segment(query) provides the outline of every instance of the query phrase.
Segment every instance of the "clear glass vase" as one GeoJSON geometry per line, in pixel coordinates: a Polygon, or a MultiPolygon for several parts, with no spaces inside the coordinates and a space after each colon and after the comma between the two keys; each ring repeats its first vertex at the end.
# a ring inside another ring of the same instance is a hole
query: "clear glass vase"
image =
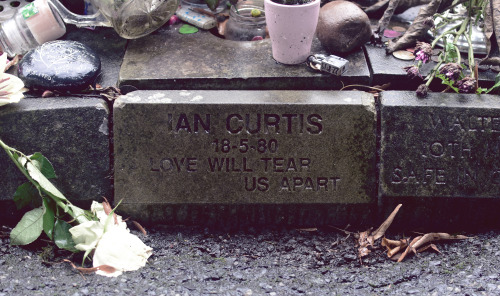
{"type": "Polygon", "coordinates": [[[243,2],[239,2],[231,7],[229,15],[229,19],[226,24],[225,33],[225,38],[229,40],[242,41],[250,41],[255,37],[260,37],[265,38],[266,34],[266,22],[264,8],[264,0],[247,0],[243,2]],[[256,12],[258,11],[258,16],[252,16],[252,9],[256,12]]]}

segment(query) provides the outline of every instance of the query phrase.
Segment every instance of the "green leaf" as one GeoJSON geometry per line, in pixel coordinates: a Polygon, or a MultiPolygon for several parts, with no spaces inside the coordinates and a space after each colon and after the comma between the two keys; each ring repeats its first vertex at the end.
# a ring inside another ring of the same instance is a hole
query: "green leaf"
{"type": "Polygon", "coordinates": [[[445,62],[448,63],[456,62],[458,59],[457,50],[456,52],[455,46],[451,43],[447,43],[446,46],[446,58],[445,62]]]}
{"type": "Polygon", "coordinates": [[[213,11],[215,11],[219,4],[219,0],[205,0],[206,3],[209,8],[213,11]]]}
{"type": "Polygon", "coordinates": [[[23,208],[29,204],[37,197],[39,192],[38,191],[31,183],[27,182],[19,186],[14,194],[13,199],[15,203],[18,210],[23,208]]]}
{"type": "Polygon", "coordinates": [[[43,199],[43,203],[45,210],[45,212],[43,216],[43,229],[47,236],[51,239],[53,238],[53,232],[55,221],[55,210],[56,206],[54,202],[50,199],[46,197],[44,198],[43,199]]]}
{"type": "Polygon", "coordinates": [[[28,212],[23,216],[21,220],[11,232],[10,237],[11,245],[26,245],[31,243],[39,237],[42,232],[43,228],[43,218],[44,210],[41,208],[37,208],[28,212]]]}
{"type": "Polygon", "coordinates": [[[450,80],[443,74],[437,74],[434,76],[442,80],[442,84],[449,86],[452,89],[457,93],[459,93],[459,89],[458,88],[454,86],[454,82],[450,80]]]}
{"type": "Polygon", "coordinates": [[[488,89],[479,87],[478,89],[477,87],[476,94],[478,94],[487,93],[488,91],[488,89]]]}
{"type": "Polygon", "coordinates": [[[46,193],[62,201],[67,201],[66,197],[52,184],[32,162],[32,161],[20,156],[19,161],[23,167],[26,167],[28,173],[40,186],[46,193]]]}
{"type": "Polygon", "coordinates": [[[30,156],[30,158],[32,161],[33,165],[38,168],[43,175],[48,179],[56,178],[57,176],[56,175],[53,167],[49,160],[43,156],[40,152],[36,152],[36,153],[30,156]]]}
{"type": "Polygon", "coordinates": [[[500,73],[498,74],[497,75],[495,79],[495,83],[492,87],[485,91],[487,92],[484,93],[489,93],[495,89],[499,87],[500,87],[500,73]]]}
{"type": "Polygon", "coordinates": [[[179,28],[179,33],[184,34],[192,34],[198,32],[198,28],[195,27],[190,25],[185,24],[179,28]]]}
{"type": "Polygon", "coordinates": [[[68,223],[62,220],[58,219],[55,223],[54,230],[54,241],[55,243],[59,248],[68,250],[74,252],[78,252],[80,251],[75,248],[75,244],[72,238],[72,236],[69,230],[72,226],[68,223]]]}

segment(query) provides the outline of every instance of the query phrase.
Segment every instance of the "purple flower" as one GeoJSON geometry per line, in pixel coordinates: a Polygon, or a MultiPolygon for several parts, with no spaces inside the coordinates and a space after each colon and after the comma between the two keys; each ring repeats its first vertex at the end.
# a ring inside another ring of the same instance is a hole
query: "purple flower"
{"type": "Polygon", "coordinates": [[[472,93],[475,91],[476,87],[476,79],[475,79],[471,77],[466,77],[461,80],[457,82],[457,87],[459,88],[459,92],[462,93],[472,93]]]}
{"type": "Polygon", "coordinates": [[[429,89],[427,85],[426,84],[422,84],[417,88],[416,93],[418,97],[426,97],[428,93],[429,89]]]}
{"type": "Polygon", "coordinates": [[[417,44],[415,48],[415,60],[419,60],[423,62],[423,63],[427,63],[429,60],[432,54],[432,48],[430,44],[423,42],[421,42],[417,41],[417,44]]]}
{"type": "Polygon", "coordinates": [[[449,79],[455,81],[459,78],[462,70],[462,66],[456,63],[448,63],[446,64],[440,68],[439,73],[443,74],[444,75],[449,79]]]}
{"type": "Polygon", "coordinates": [[[410,77],[412,79],[416,77],[418,77],[422,78],[421,73],[420,75],[419,68],[417,66],[413,65],[409,66],[407,66],[403,68],[406,72],[409,78],[410,77]]]}

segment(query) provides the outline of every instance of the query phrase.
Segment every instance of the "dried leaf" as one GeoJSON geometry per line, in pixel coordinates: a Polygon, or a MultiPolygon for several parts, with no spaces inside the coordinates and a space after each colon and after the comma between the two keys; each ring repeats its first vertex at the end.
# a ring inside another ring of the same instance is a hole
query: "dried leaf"
{"type": "Polygon", "coordinates": [[[498,1],[491,0],[485,8],[484,11],[484,34],[487,41],[487,57],[480,62],[480,64],[495,65],[500,65],[500,6],[500,2],[498,1]]]}
{"type": "Polygon", "coordinates": [[[398,5],[400,0],[389,0],[388,6],[383,15],[381,19],[379,20],[377,28],[374,33],[377,35],[381,35],[385,30],[385,29],[389,23],[398,5]]]}
{"type": "Polygon", "coordinates": [[[53,92],[49,90],[45,90],[42,95],[42,98],[52,97],[55,96],[54,92],[53,92]]]}
{"type": "Polygon", "coordinates": [[[219,22],[217,23],[218,31],[219,34],[223,36],[225,36],[225,32],[226,26],[228,19],[223,20],[225,21],[219,22]]]}
{"type": "Polygon", "coordinates": [[[138,222],[134,221],[132,221],[132,222],[136,228],[140,231],[146,236],[147,236],[147,232],[138,222]]]}
{"type": "Polygon", "coordinates": [[[4,72],[8,71],[11,67],[17,65],[22,57],[22,55],[16,55],[12,60],[8,61],[6,65],[5,64],[4,72]]]}
{"type": "Polygon", "coordinates": [[[374,241],[382,237],[385,233],[392,223],[402,204],[399,204],[393,211],[386,220],[382,223],[378,229],[374,231],[372,235],[374,241]]]}
{"type": "Polygon", "coordinates": [[[381,245],[387,247],[391,247],[400,246],[401,244],[401,240],[391,240],[384,237],[382,240],[381,245]]]}
{"type": "Polygon", "coordinates": [[[417,250],[417,253],[420,253],[425,251],[430,248],[431,248],[436,251],[436,252],[441,253],[438,249],[434,244],[429,244],[417,250]]]}
{"type": "Polygon", "coordinates": [[[68,262],[73,268],[81,273],[86,274],[94,273],[98,271],[102,271],[106,273],[112,273],[116,271],[117,270],[113,267],[108,265],[101,265],[96,267],[88,268],[81,267],[77,267],[74,263],[67,259],[63,259],[64,262],[68,262]]]}
{"type": "Polygon", "coordinates": [[[405,247],[401,246],[398,246],[392,249],[388,250],[387,255],[390,258],[394,256],[395,254],[399,253],[400,250],[406,247],[405,245],[405,247]]]}
{"type": "Polygon", "coordinates": [[[417,236],[412,240],[410,244],[401,255],[398,259],[397,262],[401,262],[406,256],[411,249],[411,246],[423,237],[421,236],[417,236]]]}
{"type": "Polygon", "coordinates": [[[408,245],[408,241],[407,239],[395,240],[390,240],[383,237],[381,245],[386,247],[388,252],[387,253],[388,257],[391,258],[403,249],[407,247],[408,245]]]}
{"type": "MultiPolygon", "coordinates": [[[[430,0],[400,0],[398,5],[395,11],[395,15],[403,12],[412,7],[418,6],[426,4],[430,2],[430,0]]],[[[383,1],[379,1],[372,5],[364,9],[365,12],[369,17],[379,15],[383,12],[381,11],[384,10],[388,7],[389,0],[381,0],[383,1]]]]}
{"type": "Polygon", "coordinates": [[[413,252],[416,253],[416,249],[428,243],[433,242],[439,240],[461,239],[468,239],[469,237],[461,235],[451,235],[447,233],[428,233],[423,236],[421,236],[419,240],[414,243],[413,242],[410,244],[410,248],[411,246],[413,252]]]}
{"type": "Polygon", "coordinates": [[[362,247],[364,248],[360,248],[358,249],[359,253],[359,257],[361,258],[368,255],[371,251],[366,247],[362,247]]]}
{"type": "MultiPolygon", "coordinates": [[[[112,212],[112,208],[110,204],[106,198],[106,197],[103,196],[104,201],[102,203],[105,214],[108,215],[112,212]]],[[[113,212],[113,216],[115,223],[115,225],[117,225],[119,224],[116,213],[113,212]]]]}
{"type": "Polygon", "coordinates": [[[432,17],[438,10],[441,0],[432,0],[427,6],[421,8],[417,16],[411,25],[408,29],[402,36],[397,39],[390,40],[388,46],[386,50],[387,54],[390,54],[397,50],[403,49],[414,46],[417,40],[420,40],[425,35],[429,28],[425,25],[425,21],[428,17],[432,17]]]}

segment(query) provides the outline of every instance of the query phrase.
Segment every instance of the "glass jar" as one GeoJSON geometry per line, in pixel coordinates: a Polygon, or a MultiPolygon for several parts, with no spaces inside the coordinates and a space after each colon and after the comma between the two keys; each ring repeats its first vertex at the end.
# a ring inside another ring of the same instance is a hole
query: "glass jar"
{"type": "Polygon", "coordinates": [[[247,0],[242,2],[239,2],[231,7],[229,14],[229,19],[226,24],[225,33],[225,38],[229,40],[242,41],[251,41],[255,36],[265,38],[266,34],[266,24],[264,8],[264,0],[247,0]],[[252,16],[252,11],[253,9],[260,11],[260,16],[252,16]]]}
{"type": "Polygon", "coordinates": [[[218,5],[215,11],[211,11],[208,6],[205,0],[182,0],[181,3],[182,6],[197,8],[199,8],[212,13],[219,13],[226,9],[228,0],[220,0],[218,5]]]}

